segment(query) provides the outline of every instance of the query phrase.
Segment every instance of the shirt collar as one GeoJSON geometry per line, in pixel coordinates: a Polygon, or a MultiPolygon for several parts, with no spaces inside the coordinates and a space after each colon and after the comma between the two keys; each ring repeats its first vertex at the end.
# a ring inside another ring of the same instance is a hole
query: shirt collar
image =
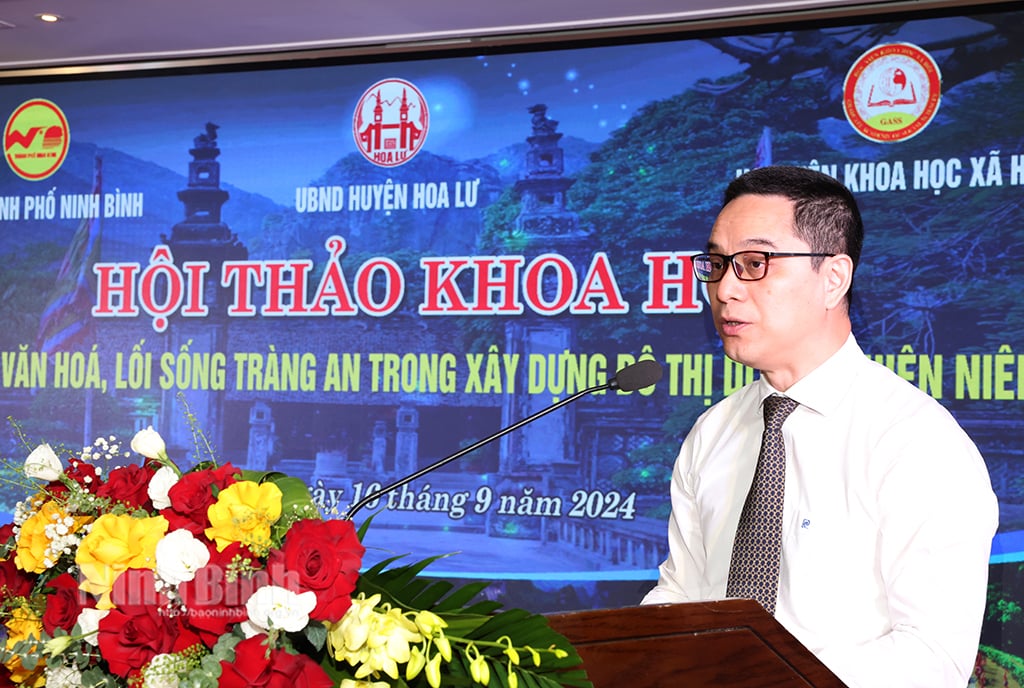
{"type": "Polygon", "coordinates": [[[856,375],[855,361],[865,357],[852,332],[844,345],[823,363],[793,385],[784,393],[773,388],[763,377],[759,378],[759,394],[761,405],[767,396],[774,394],[782,394],[795,400],[802,406],[809,408],[819,414],[827,416],[837,408],[845,394],[851,387],[856,375]]]}

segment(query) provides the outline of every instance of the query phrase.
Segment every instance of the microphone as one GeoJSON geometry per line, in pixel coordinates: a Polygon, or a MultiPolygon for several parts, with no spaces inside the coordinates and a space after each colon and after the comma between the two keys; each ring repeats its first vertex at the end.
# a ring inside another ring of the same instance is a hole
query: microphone
{"type": "MultiPolygon", "coordinates": [[[[652,385],[658,382],[662,376],[662,367],[658,362],[652,359],[645,359],[636,362],[619,370],[616,374],[607,384],[607,388],[614,390],[621,390],[627,392],[635,391],[652,385]]],[[[604,387],[596,387],[583,392],[596,391],[604,387]]]]}
{"type": "Polygon", "coordinates": [[[464,448],[366,496],[348,509],[344,516],[344,520],[352,520],[353,515],[370,502],[423,476],[543,416],[584,396],[604,390],[621,390],[627,393],[656,384],[662,378],[662,366],[652,359],[644,359],[622,368],[609,381],[580,391],[547,407],[464,448]]]}

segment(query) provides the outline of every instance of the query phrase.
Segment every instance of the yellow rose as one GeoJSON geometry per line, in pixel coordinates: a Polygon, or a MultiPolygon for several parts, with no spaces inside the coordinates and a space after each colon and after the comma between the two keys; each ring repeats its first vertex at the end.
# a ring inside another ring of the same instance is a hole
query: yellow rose
{"type": "Polygon", "coordinates": [[[5,623],[9,643],[25,640],[32,638],[39,639],[42,633],[42,624],[40,616],[26,604],[22,604],[10,611],[10,615],[5,623]]]}
{"type": "Polygon", "coordinates": [[[261,484],[250,481],[240,481],[230,485],[219,493],[217,501],[208,508],[207,513],[211,526],[205,530],[206,536],[216,542],[218,551],[222,551],[232,542],[239,542],[256,550],[264,550],[269,547],[271,526],[281,517],[283,496],[280,489],[272,483],[261,484]]]}
{"type": "MultiPolygon", "coordinates": [[[[17,642],[40,638],[43,632],[41,618],[26,604],[12,610],[8,619],[5,623],[7,631],[6,650],[12,650],[17,642]]],[[[33,670],[26,669],[18,655],[13,654],[3,663],[11,673],[10,678],[12,682],[34,688],[45,685],[45,662],[39,662],[33,670]]]]}
{"type": "Polygon", "coordinates": [[[76,533],[89,518],[80,516],[69,518],[66,512],[54,501],[48,500],[31,516],[22,525],[17,540],[17,549],[15,555],[15,564],[24,571],[39,574],[56,564],[56,555],[48,552],[52,541],[45,531],[46,527],[63,525],[62,534],[76,533]]]}
{"type": "Polygon", "coordinates": [[[109,594],[118,576],[127,568],[144,569],[154,569],[156,564],[156,546],[166,533],[169,523],[163,516],[136,518],[129,515],[105,514],[96,520],[88,534],[81,540],[76,555],[76,562],[84,579],[80,585],[83,590],[101,596],[97,608],[108,609],[113,607],[109,594]]]}

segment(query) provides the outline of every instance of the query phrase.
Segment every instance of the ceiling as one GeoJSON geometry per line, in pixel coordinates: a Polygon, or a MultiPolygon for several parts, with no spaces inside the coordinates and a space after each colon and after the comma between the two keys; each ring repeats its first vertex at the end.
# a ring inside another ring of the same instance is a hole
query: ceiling
{"type": "Polygon", "coordinates": [[[975,2],[943,2],[882,0],[871,3],[855,0],[791,0],[787,2],[756,2],[752,0],[510,0],[500,3],[490,0],[379,0],[375,2],[335,0],[0,0],[0,75],[32,73],[41,68],[68,67],[70,72],[103,64],[130,61],[157,62],[243,53],[268,53],[319,48],[357,49],[363,52],[409,47],[426,42],[469,45],[484,37],[517,36],[570,29],[598,30],[612,26],[691,22],[724,22],[739,16],[749,23],[755,15],[762,21],[796,11],[812,11],[818,15],[857,6],[862,13],[904,6],[979,4],[975,2]],[[60,23],[46,24],[35,17],[46,11],[64,17],[60,23]]]}

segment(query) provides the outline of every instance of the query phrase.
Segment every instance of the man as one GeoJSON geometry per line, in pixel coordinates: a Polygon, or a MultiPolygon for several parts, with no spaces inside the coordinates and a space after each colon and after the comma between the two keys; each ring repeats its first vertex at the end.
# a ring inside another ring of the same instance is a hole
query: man
{"type": "Polygon", "coordinates": [[[755,169],[730,183],[704,254],[692,257],[698,279],[705,281],[713,319],[728,357],[759,370],[759,378],[703,413],[682,444],[672,479],[668,559],[661,565],[658,585],[644,598],[644,604],[755,596],[729,584],[734,542],[758,461],[764,399],[780,394],[797,402],[780,427],[785,495],[781,502],[781,558],[766,609],[851,688],[964,688],[974,665],[985,604],[990,545],[997,523],[997,506],[984,461],[973,443],[941,404],[863,354],[851,332],[849,297],[864,233],[852,193],[829,176],[801,168],[780,166],[755,169]]]}

